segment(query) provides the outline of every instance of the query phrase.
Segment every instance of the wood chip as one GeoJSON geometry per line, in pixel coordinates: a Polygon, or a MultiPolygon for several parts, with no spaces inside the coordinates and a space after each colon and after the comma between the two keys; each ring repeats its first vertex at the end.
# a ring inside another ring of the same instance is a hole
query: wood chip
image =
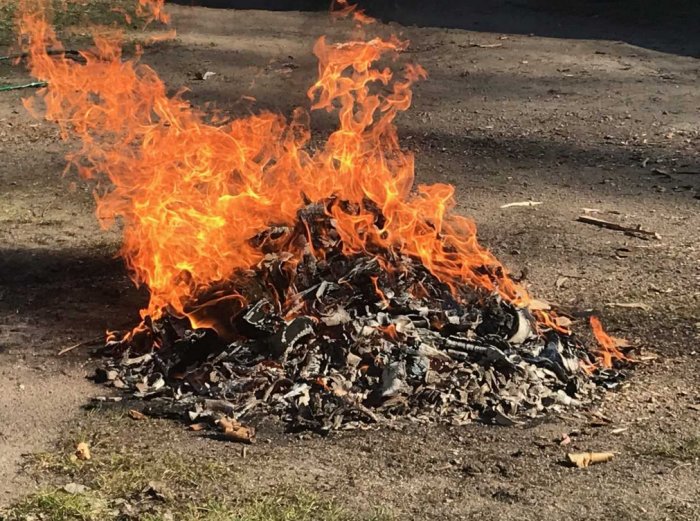
{"type": "Polygon", "coordinates": [[[128,411],[128,413],[129,417],[135,420],[143,420],[147,419],[147,416],[138,410],[132,409],[128,411]]]}
{"type": "Polygon", "coordinates": [[[635,362],[645,362],[654,361],[658,359],[659,357],[657,354],[653,353],[650,353],[646,354],[640,355],[634,358],[635,362]]]}
{"type": "Polygon", "coordinates": [[[600,227],[617,231],[621,231],[631,235],[645,238],[648,237],[660,240],[661,236],[657,233],[652,231],[642,229],[640,225],[634,227],[626,226],[601,219],[590,217],[585,215],[581,215],[575,220],[587,224],[595,225],[600,227]]]}
{"type": "Polygon", "coordinates": [[[564,276],[559,276],[556,281],[555,285],[557,289],[561,289],[566,283],[569,279],[568,277],[564,276]]]}
{"type": "Polygon", "coordinates": [[[593,413],[593,418],[591,418],[589,425],[592,427],[600,427],[609,425],[613,423],[612,419],[609,418],[600,413],[593,413]]]}
{"type": "Polygon", "coordinates": [[[245,443],[253,443],[255,438],[255,428],[243,425],[236,421],[226,417],[222,417],[217,422],[218,426],[223,432],[223,437],[229,440],[245,443]]]}
{"type": "Polygon", "coordinates": [[[88,444],[84,442],[80,442],[76,447],[75,456],[80,460],[86,461],[91,459],[91,453],[88,444]]]}
{"type": "Polygon", "coordinates": [[[608,452],[585,452],[583,453],[568,453],[567,456],[569,462],[578,468],[585,468],[593,464],[608,462],[614,458],[614,453],[608,452]]]}
{"type": "Polygon", "coordinates": [[[615,307],[631,309],[641,309],[648,312],[652,310],[652,306],[644,303],[638,302],[625,303],[615,302],[605,303],[606,306],[611,307],[615,307]]]}
{"type": "Polygon", "coordinates": [[[535,201],[522,201],[518,202],[508,203],[500,206],[501,210],[502,209],[513,207],[532,207],[537,206],[543,204],[543,202],[535,201]]]}
{"type": "Polygon", "coordinates": [[[188,427],[189,430],[194,431],[201,431],[207,429],[209,425],[207,423],[203,422],[197,422],[199,423],[190,424],[188,427]]]}
{"type": "Polygon", "coordinates": [[[630,428],[628,427],[619,427],[621,428],[612,429],[614,430],[610,431],[611,434],[620,434],[628,430],[630,428]]]}
{"type": "Polygon", "coordinates": [[[573,323],[571,319],[565,316],[556,316],[555,318],[554,316],[554,321],[557,325],[558,326],[563,328],[567,328],[571,327],[572,323],[573,323]]]}
{"type": "Polygon", "coordinates": [[[503,46],[503,44],[501,43],[486,44],[474,43],[470,43],[470,47],[485,48],[498,48],[503,46]]]}
{"type": "Polygon", "coordinates": [[[242,425],[238,425],[232,429],[228,429],[223,432],[224,437],[232,441],[234,441],[251,444],[254,442],[255,436],[255,432],[253,428],[242,425]]]}

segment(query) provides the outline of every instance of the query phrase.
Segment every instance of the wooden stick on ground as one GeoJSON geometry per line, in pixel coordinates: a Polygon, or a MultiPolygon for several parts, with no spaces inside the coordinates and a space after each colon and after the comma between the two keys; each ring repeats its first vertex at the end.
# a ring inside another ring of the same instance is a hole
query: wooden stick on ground
{"type": "Polygon", "coordinates": [[[103,334],[102,336],[78,343],[64,348],[59,351],[58,356],[61,356],[75,349],[88,346],[97,344],[105,340],[103,334]]]}
{"type": "Polygon", "coordinates": [[[532,207],[537,206],[543,204],[542,202],[536,201],[522,201],[518,202],[508,203],[500,206],[501,209],[504,209],[512,207],[532,207]]]}
{"type": "Polygon", "coordinates": [[[642,229],[641,226],[631,227],[593,217],[582,215],[577,218],[577,221],[598,226],[604,228],[624,232],[630,234],[636,234],[661,240],[661,236],[657,233],[652,231],[642,229]]]}

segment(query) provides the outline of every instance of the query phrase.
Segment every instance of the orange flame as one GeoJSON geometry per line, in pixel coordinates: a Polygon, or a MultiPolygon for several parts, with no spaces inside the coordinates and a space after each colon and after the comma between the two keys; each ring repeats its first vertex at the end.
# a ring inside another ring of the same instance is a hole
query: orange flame
{"type": "Polygon", "coordinates": [[[384,293],[379,286],[378,281],[378,277],[374,276],[371,276],[370,279],[373,284],[375,294],[380,300],[383,303],[384,307],[389,307],[389,302],[384,293]]]}
{"type": "Polygon", "coordinates": [[[594,316],[590,316],[590,324],[594,335],[600,349],[596,353],[599,357],[600,363],[603,367],[608,368],[612,367],[615,360],[625,360],[629,359],[617,348],[621,340],[610,336],[605,332],[599,319],[594,316]]]}
{"type": "Polygon", "coordinates": [[[153,21],[157,21],[166,24],[170,23],[170,18],[164,7],[165,0],[138,0],[138,3],[136,7],[136,14],[141,18],[145,19],[146,23],[149,23],[153,21]]]}
{"type": "MultiPolygon", "coordinates": [[[[106,227],[119,218],[123,226],[122,254],[136,283],[148,286],[151,300],[141,315],[158,317],[165,308],[182,317],[202,293],[222,281],[231,281],[263,259],[263,252],[250,239],[273,225],[292,225],[306,200],[321,201],[332,197],[352,204],[353,210],[335,202],[328,207],[347,254],[389,249],[420,259],[431,272],[454,289],[463,284],[495,293],[518,305],[528,305],[528,296],[493,255],[478,244],[475,223],[452,212],[454,187],[443,184],[414,186],[414,157],[400,147],[394,119],[411,105],[413,83],[426,77],[425,69],[409,63],[399,75],[376,64],[382,57],[394,56],[408,46],[408,42],[393,38],[330,44],[322,36],[313,48],[319,62],[319,78],[308,91],[313,110],[327,110],[338,115],[338,127],[316,153],[307,148],[310,136],[308,112],[297,108],[289,121],[278,115],[266,112],[224,124],[205,123],[205,116],[179,96],[167,97],[165,86],[153,70],[135,60],[123,60],[117,37],[96,37],[94,50],[82,53],[85,64],[47,53],[45,49],[61,47],[38,2],[30,9],[26,0],[18,28],[29,42],[30,70],[35,77],[48,82],[49,87],[40,92],[47,119],[58,124],[64,137],[76,135],[83,145],[67,158],[83,177],[101,181],[97,193],[97,215],[106,227]],[[376,207],[385,218],[380,227],[375,223],[376,207]]],[[[138,0],[154,19],[167,20],[160,0],[138,0]]],[[[289,246],[291,257],[303,254],[289,246]]],[[[242,300],[235,292],[226,298],[242,300]]]]}
{"type": "Polygon", "coordinates": [[[375,19],[365,14],[364,10],[358,8],[357,4],[350,4],[348,0],[333,0],[331,3],[331,16],[334,18],[344,18],[350,16],[360,25],[366,25],[374,23],[375,19]]]}
{"type": "Polygon", "coordinates": [[[393,340],[397,340],[399,338],[399,334],[394,324],[389,324],[388,326],[384,326],[379,328],[383,333],[393,340]]]}

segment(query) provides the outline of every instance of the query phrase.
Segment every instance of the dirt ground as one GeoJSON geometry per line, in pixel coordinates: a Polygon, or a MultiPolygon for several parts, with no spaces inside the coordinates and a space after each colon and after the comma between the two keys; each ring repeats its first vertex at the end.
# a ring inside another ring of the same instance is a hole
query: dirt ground
{"type": "MultiPolygon", "coordinates": [[[[700,520],[700,215],[700,41],[667,39],[656,27],[648,40],[638,31],[631,43],[595,37],[596,20],[551,14],[545,17],[513,5],[499,13],[472,13],[469,31],[457,28],[382,25],[375,30],[399,33],[413,42],[406,57],[425,66],[431,77],[416,87],[413,107],[398,120],[404,145],[416,153],[418,182],[448,182],[456,185],[459,212],[474,217],[482,240],[516,273],[526,269],[533,294],[562,305],[599,311],[609,331],[659,355],[658,360],[640,364],[623,390],[608,394],[598,410],[613,422],[597,427],[589,411],[576,411],[511,428],[478,425],[456,428],[399,423],[379,430],[335,434],[328,438],[281,434],[274,422],[260,426],[260,441],[241,459],[239,447],[204,438],[168,421],[133,422],[119,417],[110,425],[116,439],[145,451],[180,452],[223,461],[237,472],[235,495],[295,485],[330,498],[355,511],[381,505],[400,519],[569,519],[700,520]],[[601,210],[596,216],[656,231],[661,240],[644,240],[574,221],[587,208],[601,210]],[[614,450],[614,461],[581,471],[560,464],[567,450],[614,450]],[[531,16],[532,34],[507,30],[518,16],[531,16]],[[527,200],[542,201],[538,207],[500,209],[501,204],[527,200]],[[576,26],[576,37],[554,36],[551,27],[576,26]],[[644,303],[649,309],[617,307],[614,303],[644,303]],[[572,445],[561,447],[556,439],[571,432],[572,445]],[[479,15],[485,17],[487,30],[478,30],[479,15]]],[[[57,358],[59,349],[135,323],[146,295],[134,289],[116,255],[119,232],[99,230],[89,187],[63,172],[65,145],[52,125],[31,119],[21,106],[22,91],[0,93],[0,504],[6,504],[42,485],[31,473],[21,471],[22,454],[49,449],[89,415],[82,407],[106,390],[85,380],[94,366],[83,348],[57,358]]],[[[311,46],[321,33],[341,37],[348,25],[331,25],[325,13],[217,10],[172,6],[178,39],[147,48],[144,58],[174,91],[186,86],[193,104],[212,103],[236,115],[251,109],[241,95],[256,96],[256,107],[289,113],[294,106],[307,104],[305,93],[316,72],[311,46]],[[198,82],[195,74],[216,71],[214,78],[198,82]]],[[[14,84],[27,78],[23,70],[0,61],[0,80],[14,84]]],[[[328,122],[320,117],[316,126],[322,134],[328,122]]],[[[635,32],[621,25],[620,35],[635,32]]]]}

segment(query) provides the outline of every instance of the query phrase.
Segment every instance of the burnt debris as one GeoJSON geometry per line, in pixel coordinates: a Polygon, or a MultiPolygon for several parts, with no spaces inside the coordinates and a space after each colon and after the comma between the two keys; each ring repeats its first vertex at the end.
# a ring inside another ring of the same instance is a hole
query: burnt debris
{"type": "Polygon", "coordinates": [[[592,367],[596,358],[576,335],[541,326],[527,309],[516,308],[498,296],[464,286],[455,291],[436,278],[417,260],[386,249],[347,256],[326,205],[310,204],[300,211],[296,227],[272,227],[252,240],[265,255],[258,266],[235,281],[209,289],[191,309],[216,324],[216,329],[191,329],[190,321],[167,313],[155,320],[148,319],[133,332],[113,335],[102,350],[108,356],[105,367],[98,372],[99,379],[140,399],[162,401],[178,411],[187,411],[193,423],[218,413],[206,404],[215,403],[230,418],[243,422],[256,412],[279,415],[293,429],[330,430],[356,427],[400,416],[423,422],[442,421],[460,425],[476,419],[506,425],[541,415],[544,411],[591,402],[601,384],[613,387],[622,374],[616,370],[585,372],[582,367],[592,367]]]}

